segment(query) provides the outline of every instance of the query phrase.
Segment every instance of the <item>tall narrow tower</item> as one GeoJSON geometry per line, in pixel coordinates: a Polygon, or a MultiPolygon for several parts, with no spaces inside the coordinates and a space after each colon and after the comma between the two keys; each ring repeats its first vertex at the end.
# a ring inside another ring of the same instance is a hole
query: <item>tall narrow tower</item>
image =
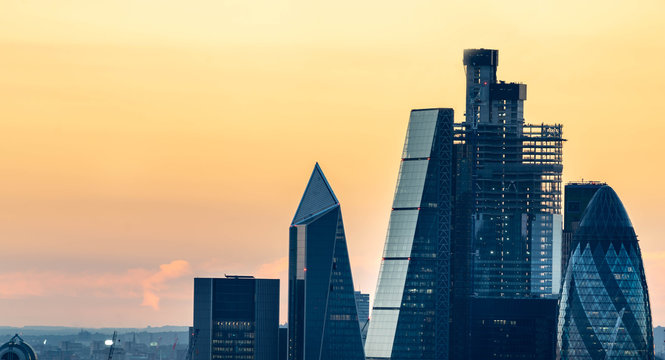
{"type": "Polygon", "coordinates": [[[496,83],[496,75],[498,63],[498,50],[478,49],[468,49],[464,51],[464,57],[463,62],[466,68],[466,122],[470,124],[486,123],[490,123],[490,89],[491,85],[496,83]]]}
{"type": "Polygon", "coordinates": [[[336,360],[340,359],[365,360],[354,294],[354,289],[340,205],[318,164],[316,164],[289,230],[289,305],[288,310],[289,360],[336,360]]]}
{"type": "Polygon", "coordinates": [[[501,356],[520,357],[527,355],[534,359],[553,358],[555,346],[554,318],[540,322],[543,313],[553,313],[555,301],[541,298],[556,298],[560,288],[561,260],[561,215],[562,125],[526,124],[524,117],[524,103],[526,99],[526,84],[497,81],[498,49],[466,49],[463,56],[466,75],[466,110],[464,122],[455,124],[453,180],[454,186],[452,211],[451,256],[451,319],[450,356],[452,360],[470,359],[481,354],[485,360],[501,356]],[[552,340],[535,343],[525,352],[519,345],[530,342],[535,338],[552,340]],[[532,309],[529,314],[510,311],[521,307],[532,309]],[[508,326],[516,325],[518,330],[502,326],[509,319],[508,326]],[[489,323],[501,325],[494,329],[483,324],[489,323]],[[541,332],[546,335],[533,337],[541,332]]]}
{"type": "MultiPolygon", "coordinates": [[[[550,297],[558,294],[561,277],[561,215],[562,125],[536,125],[524,124],[524,102],[526,98],[526,84],[497,81],[498,50],[486,49],[466,49],[463,60],[466,71],[467,102],[465,122],[456,127],[456,143],[461,148],[459,161],[464,162],[461,172],[469,175],[460,188],[470,190],[471,211],[472,215],[470,246],[472,257],[472,295],[484,297],[550,297]]],[[[468,204],[454,204],[460,209],[468,204]]]]}
{"type": "Polygon", "coordinates": [[[453,110],[442,108],[412,110],[408,127],[386,239],[369,329],[365,346],[367,359],[448,359],[449,330],[450,268],[451,175],[453,127],[453,110]]]}

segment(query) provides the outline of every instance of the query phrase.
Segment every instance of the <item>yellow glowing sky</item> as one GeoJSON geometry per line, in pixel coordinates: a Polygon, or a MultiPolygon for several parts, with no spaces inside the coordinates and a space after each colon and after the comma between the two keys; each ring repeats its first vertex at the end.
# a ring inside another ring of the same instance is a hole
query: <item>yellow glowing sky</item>
{"type": "Polygon", "coordinates": [[[663,212],[665,167],[665,122],[662,114],[665,47],[664,1],[423,1],[149,0],[7,0],[0,2],[0,238],[3,250],[0,265],[0,325],[142,326],[192,323],[192,277],[236,273],[285,278],[288,226],[315,161],[319,161],[342,204],[356,287],[373,293],[410,108],[454,107],[459,121],[464,111],[463,48],[479,47],[500,49],[499,79],[528,83],[527,122],[563,123],[566,139],[564,180],[593,179],[607,181],[620,195],[640,236],[656,324],[665,324],[665,253],[663,212]]]}

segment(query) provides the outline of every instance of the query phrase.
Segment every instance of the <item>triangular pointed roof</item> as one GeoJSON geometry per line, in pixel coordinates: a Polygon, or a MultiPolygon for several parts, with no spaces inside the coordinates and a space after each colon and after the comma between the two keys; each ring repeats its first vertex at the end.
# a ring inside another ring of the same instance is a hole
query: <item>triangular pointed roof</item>
{"type": "Polygon", "coordinates": [[[335,195],[323,173],[318,163],[316,163],[313,171],[292,222],[292,224],[298,223],[305,219],[339,204],[339,203],[335,195]]]}
{"type": "Polygon", "coordinates": [[[300,204],[293,219],[292,225],[300,222],[312,216],[339,204],[335,195],[318,163],[317,162],[306,186],[305,192],[300,200],[300,204]]]}

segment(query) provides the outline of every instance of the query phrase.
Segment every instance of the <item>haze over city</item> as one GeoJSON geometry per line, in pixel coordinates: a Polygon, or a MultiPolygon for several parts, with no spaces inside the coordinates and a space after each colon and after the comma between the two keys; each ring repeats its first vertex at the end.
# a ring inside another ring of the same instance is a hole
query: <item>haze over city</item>
{"type": "Polygon", "coordinates": [[[659,190],[665,171],[659,155],[665,152],[661,138],[665,125],[656,109],[663,94],[665,72],[659,64],[665,53],[665,27],[661,19],[665,6],[662,1],[642,1],[639,6],[617,2],[474,2],[340,2],[320,4],[302,1],[188,1],[61,1],[3,2],[0,6],[0,152],[0,234],[6,251],[0,266],[0,326],[49,325],[100,327],[132,327],[192,324],[193,277],[244,274],[281,279],[281,322],[286,320],[286,286],[288,229],[314,163],[319,162],[341,203],[355,286],[373,297],[410,108],[455,107],[456,122],[463,120],[465,95],[462,50],[471,47],[500,49],[499,77],[529,84],[525,113],[528,123],[562,123],[565,138],[563,182],[582,179],[607,181],[619,193],[639,236],[649,285],[654,325],[665,324],[665,281],[657,275],[665,270],[662,213],[665,192],[659,190]]]}

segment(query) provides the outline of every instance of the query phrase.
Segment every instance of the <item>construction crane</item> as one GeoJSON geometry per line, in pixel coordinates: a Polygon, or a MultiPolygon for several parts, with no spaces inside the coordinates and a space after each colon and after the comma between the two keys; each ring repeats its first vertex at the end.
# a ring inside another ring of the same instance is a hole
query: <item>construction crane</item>
{"type": "Polygon", "coordinates": [[[108,360],[112,360],[114,349],[117,338],[117,331],[114,331],[109,349],[108,360]]]}
{"type": "Polygon", "coordinates": [[[188,349],[186,356],[186,360],[191,360],[196,342],[197,339],[199,334],[199,329],[194,329],[189,342],[188,349]]]}

